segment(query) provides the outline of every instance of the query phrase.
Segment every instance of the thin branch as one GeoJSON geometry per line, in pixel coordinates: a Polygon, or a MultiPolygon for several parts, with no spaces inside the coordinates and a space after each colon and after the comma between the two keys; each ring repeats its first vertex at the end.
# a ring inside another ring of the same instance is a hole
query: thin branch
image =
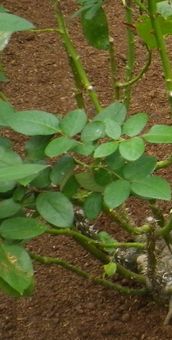
{"type": "MultiPolygon", "coordinates": [[[[133,21],[132,16],[133,16],[132,9],[132,0],[125,0],[126,6],[125,5],[126,15],[126,21],[128,25],[127,30],[127,36],[128,46],[127,57],[126,74],[125,79],[126,77],[126,82],[128,82],[131,80],[133,73],[135,61],[135,44],[134,35],[130,27],[132,25],[133,21]]],[[[127,108],[128,109],[130,104],[131,92],[131,87],[130,85],[125,88],[124,101],[127,108]]]]}
{"type": "Polygon", "coordinates": [[[116,100],[120,100],[120,92],[117,79],[117,63],[115,50],[114,45],[114,40],[111,36],[109,39],[109,56],[111,69],[112,83],[114,91],[114,95],[116,100]]]}
{"type": "Polygon", "coordinates": [[[90,238],[77,231],[68,228],[60,229],[50,228],[45,232],[51,235],[61,235],[70,236],[74,238],[76,238],[80,241],[82,241],[86,242],[90,245],[98,246],[99,248],[103,249],[103,250],[107,248],[111,249],[124,248],[131,248],[144,249],[146,248],[146,244],[145,243],[137,242],[101,242],[97,240],[93,239],[90,238]]]}
{"type": "Polygon", "coordinates": [[[113,220],[120,224],[120,225],[123,229],[131,234],[140,235],[140,234],[144,234],[148,232],[149,232],[150,228],[151,227],[147,224],[139,227],[136,227],[132,225],[127,222],[126,221],[117,211],[108,209],[106,207],[105,212],[109,215],[110,215],[113,220]]]}
{"type": "Polygon", "coordinates": [[[30,29],[29,32],[38,33],[51,33],[58,32],[60,31],[56,28],[44,28],[40,29],[30,29]]]}
{"type": "Polygon", "coordinates": [[[125,268],[125,267],[118,263],[116,263],[117,265],[117,272],[122,276],[128,279],[133,280],[135,281],[143,284],[146,285],[146,280],[144,276],[140,274],[133,272],[125,268]]]}
{"type": "Polygon", "coordinates": [[[168,159],[160,161],[158,161],[156,165],[155,170],[163,169],[168,167],[172,165],[172,156],[168,158],[168,159]]]}
{"type": "Polygon", "coordinates": [[[87,272],[82,270],[77,266],[75,266],[64,260],[63,259],[50,257],[45,256],[41,256],[31,252],[29,252],[30,255],[33,260],[35,260],[40,263],[48,265],[52,265],[53,264],[61,266],[66,269],[82,277],[87,279],[93,283],[98,284],[106,288],[109,288],[113,290],[117,291],[121,294],[132,295],[144,295],[148,292],[146,288],[138,289],[134,289],[126,287],[121,286],[120,284],[114,283],[108,280],[93,276],[87,272]]]}
{"type": "MultiPolygon", "coordinates": [[[[72,64],[71,67],[72,71],[73,71],[75,67],[75,72],[74,77],[76,86],[78,86],[76,80],[76,76],[79,82],[80,81],[84,89],[85,89],[89,96],[94,106],[95,106],[96,112],[100,112],[101,108],[96,91],[90,82],[82,64],[80,60],[80,57],[77,52],[71,39],[66,26],[63,14],[60,8],[60,2],[56,0],[51,2],[55,3],[55,13],[59,32],[63,42],[66,51],[69,58],[69,61],[72,60],[72,64]]],[[[81,91],[80,86],[78,89],[79,93],[81,91]]]]}
{"type": "Polygon", "coordinates": [[[169,234],[172,230],[172,213],[171,213],[169,218],[165,226],[158,231],[158,235],[160,235],[164,237],[164,238],[168,237],[169,234]]]}
{"type": "Polygon", "coordinates": [[[157,1],[155,0],[148,0],[148,10],[153,30],[153,34],[154,34],[157,46],[158,51],[161,59],[163,69],[168,95],[169,102],[171,110],[172,110],[172,67],[169,56],[168,52],[164,38],[158,16],[156,7],[157,1]]]}
{"type": "Polygon", "coordinates": [[[148,52],[148,57],[147,61],[141,70],[138,74],[139,75],[137,75],[129,81],[127,82],[121,83],[119,82],[115,85],[118,86],[120,88],[124,88],[132,85],[142,79],[142,78],[147,71],[151,63],[151,59],[152,53],[149,49],[148,52]]]}
{"type": "Polygon", "coordinates": [[[155,218],[158,225],[162,228],[163,228],[165,224],[165,220],[163,215],[160,209],[158,209],[160,208],[156,206],[156,203],[152,202],[150,202],[150,208],[153,214],[154,218],[155,218]]]}
{"type": "Polygon", "coordinates": [[[1,91],[0,92],[0,100],[7,101],[8,101],[8,100],[5,94],[1,91]]]}
{"type": "MultiPolygon", "coordinates": [[[[135,247],[135,246],[140,249],[144,249],[146,246],[146,244],[130,242],[130,243],[124,242],[126,243],[118,242],[108,243],[98,242],[83,235],[82,234],[70,229],[59,229],[51,228],[53,229],[49,229],[51,235],[64,235],[73,237],[76,242],[78,243],[92,255],[97,259],[103,263],[106,264],[110,262],[110,257],[107,253],[106,249],[108,248],[110,249],[114,248],[127,247],[125,248],[135,247]],[[101,248],[97,250],[97,246],[101,248]]],[[[128,279],[130,279],[143,284],[146,284],[146,281],[143,275],[138,274],[131,271],[125,268],[120,264],[117,263],[117,270],[119,274],[128,279]]]]}

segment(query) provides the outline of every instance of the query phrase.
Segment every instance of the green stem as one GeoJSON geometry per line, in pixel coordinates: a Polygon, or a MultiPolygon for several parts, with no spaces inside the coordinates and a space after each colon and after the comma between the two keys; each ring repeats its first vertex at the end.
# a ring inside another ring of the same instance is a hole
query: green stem
{"type": "Polygon", "coordinates": [[[104,263],[108,263],[110,260],[108,255],[98,248],[97,247],[97,242],[94,240],[76,231],[69,229],[66,228],[62,229],[58,229],[52,228],[47,230],[47,233],[53,235],[64,235],[72,237],[72,238],[86,250],[97,259],[104,263]]]}
{"type": "MultiPolygon", "coordinates": [[[[53,229],[53,228],[49,230],[51,235],[64,235],[73,237],[76,242],[78,243],[92,255],[98,260],[105,264],[109,263],[110,259],[109,255],[101,250],[96,248],[97,245],[102,245],[102,248],[106,249],[108,245],[107,243],[105,244],[101,243],[97,244],[97,241],[92,240],[89,238],[73,230],[69,229],[64,229],[66,230],[60,229],[53,229]]],[[[127,279],[130,279],[143,284],[146,284],[146,281],[143,275],[138,274],[131,271],[131,270],[127,269],[121,265],[122,264],[117,263],[117,269],[118,273],[127,279]]],[[[114,248],[118,248],[128,246],[127,242],[125,243],[117,242],[113,243],[114,248]]],[[[138,248],[142,249],[147,246],[145,244],[137,243],[131,242],[128,247],[136,245],[138,248]]],[[[109,248],[113,245],[109,244],[109,248]]]]}
{"type": "Polygon", "coordinates": [[[142,0],[134,0],[134,1],[138,6],[140,11],[143,12],[141,11],[146,12],[147,12],[147,10],[146,5],[145,7],[142,0]]]}
{"type": "Polygon", "coordinates": [[[90,168],[90,165],[73,156],[73,158],[76,163],[77,164],[81,166],[85,169],[86,168],[90,168]]]}
{"type": "Polygon", "coordinates": [[[156,5],[157,1],[155,0],[148,0],[148,7],[149,15],[151,22],[153,30],[154,35],[156,40],[157,46],[161,60],[165,79],[168,96],[171,109],[172,111],[172,66],[169,57],[167,49],[164,38],[162,32],[159,20],[158,21],[159,17],[156,10],[156,5]]]}
{"type": "Polygon", "coordinates": [[[7,101],[8,100],[4,93],[1,91],[0,92],[0,100],[7,101]]]}
{"type": "MultiPolygon", "coordinates": [[[[126,77],[126,82],[129,82],[131,79],[132,78],[135,61],[135,48],[134,35],[130,27],[131,26],[133,22],[132,17],[132,7],[131,9],[132,4],[132,0],[126,0],[126,4],[125,8],[126,12],[127,34],[128,45],[127,60],[126,70],[126,74],[125,79],[126,77]]],[[[126,87],[124,97],[124,101],[127,108],[128,109],[130,104],[131,94],[131,87],[130,85],[126,87]]]]}
{"type": "Polygon", "coordinates": [[[69,35],[64,19],[63,15],[60,8],[60,2],[57,0],[55,1],[56,5],[56,17],[59,30],[65,49],[69,58],[71,59],[76,72],[74,76],[74,77],[76,81],[76,73],[77,75],[77,79],[80,79],[81,84],[88,94],[94,106],[95,106],[96,112],[100,112],[101,108],[97,95],[97,94],[90,82],[80,60],[80,57],[77,52],[69,35]]]}
{"type": "Polygon", "coordinates": [[[134,289],[126,287],[121,286],[120,284],[114,283],[108,280],[97,277],[91,275],[87,272],[82,270],[77,266],[75,266],[64,260],[63,259],[50,257],[45,256],[41,256],[31,252],[29,253],[32,259],[35,260],[40,263],[48,265],[52,265],[53,264],[61,266],[66,269],[82,277],[87,279],[95,284],[98,284],[104,287],[117,291],[121,294],[134,295],[144,295],[147,293],[147,289],[143,288],[144,289],[134,289]]]}
{"type": "Polygon", "coordinates": [[[74,238],[75,238],[81,242],[86,242],[90,245],[98,246],[98,247],[103,249],[107,248],[111,249],[115,248],[130,248],[145,249],[146,245],[145,243],[137,242],[109,242],[111,243],[105,242],[100,242],[97,240],[92,239],[84,235],[77,231],[70,229],[67,228],[61,229],[50,228],[45,232],[52,235],[61,235],[70,236],[74,238]]]}
{"type": "Polygon", "coordinates": [[[103,263],[109,263],[110,261],[109,255],[108,255],[96,246],[98,245],[93,242],[88,242],[88,241],[81,238],[80,239],[80,235],[75,235],[77,236],[73,236],[74,240],[86,250],[95,258],[102,262],[103,263]]]}
{"type": "Polygon", "coordinates": [[[127,269],[120,264],[119,263],[115,263],[117,264],[117,271],[119,274],[127,279],[133,280],[135,281],[143,284],[146,285],[146,280],[144,276],[140,274],[138,274],[127,269]]]}
{"type": "Polygon", "coordinates": [[[30,32],[37,33],[52,33],[60,31],[56,28],[43,28],[41,29],[31,29],[30,32]]]}
{"type": "Polygon", "coordinates": [[[172,156],[167,159],[162,161],[157,162],[155,169],[156,170],[167,168],[168,166],[172,165],[172,156]]]}
{"type": "Polygon", "coordinates": [[[150,202],[150,208],[153,214],[154,218],[155,218],[158,225],[162,228],[164,227],[165,221],[164,217],[160,209],[158,209],[160,208],[156,206],[156,202],[150,202]]]}
{"type": "Polygon", "coordinates": [[[154,290],[156,294],[156,288],[157,284],[156,279],[156,263],[155,248],[156,242],[155,227],[156,226],[152,225],[152,229],[150,231],[147,235],[147,260],[148,258],[147,273],[148,279],[149,279],[151,284],[152,290],[154,290]]]}
{"type": "MultiPolygon", "coordinates": [[[[105,243],[101,243],[101,242],[97,243],[97,241],[91,239],[73,230],[69,229],[56,229],[52,228],[46,232],[52,235],[64,235],[73,237],[77,243],[78,243],[91,254],[97,259],[103,263],[106,264],[110,262],[110,258],[106,253],[101,250],[96,248],[100,244],[104,249],[113,247],[116,248],[123,247],[127,247],[128,243],[127,242],[125,243],[115,242],[112,244],[105,243]]],[[[125,268],[121,265],[117,263],[117,270],[119,274],[128,279],[134,280],[143,284],[145,284],[145,278],[141,275],[133,272],[125,268]]],[[[129,246],[133,247],[136,245],[137,248],[143,249],[146,245],[141,243],[137,243],[131,242],[129,246]]]]}
{"type": "Polygon", "coordinates": [[[114,210],[110,210],[106,208],[105,211],[108,215],[110,215],[113,220],[120,224],[120,225],[123,229],[131,234],[140,235],[140,234],[144,234],[148,232],[149,232],[150,228],[149,224],[148,226],[147,224],[140,227],[136,227],[128,223],[121,215],[122,214],[116,213],[118,212],[114,210]]]}
{"type": "Polygon", "coordinates": [[[127,82],[121,83],[119,82],[115,85],[120,88],[125,88],[132,85],[142,79],[142,78],[147,71],[151,63],[151,58],[152,54],[151,51],[148,50],[148,58],[146,63],[143,67],[139,74],[137,75],[133,78],[127,82]]]}
{"type": "Polygon", "coordinates": [[[85,109],[85,104],[83,94],[83,88],[82,83],[79,76],[72,58],[68,56],[69,64],[71,68],[73,75],[75,83],[76,90],[75,91],[75,96],[76,102],[78,107],[82,109],[85,109]]]}
{"type": "Polygon", "coordinates": [[[137,242],[114,242],[110,243],[106,242],[108,243],[98,243],[98,246],[101,248],[105,248],[103,249],[107,248],[111,249],[116,248],[114,249],[119,248],[131,248],[144,249],[146,248],[146,244],[145,243],[137,242]]]}
{"type": "Polygon", "coordinates": [[[116,100],[120,100],[120,90],[118,85],[117,87],[117,63],[115,51],[114,46],[114,40],[111,36],[109,39],[109,54],[111,69],[112,83],[114,91],[114,96],[116,100]]]}
{"type": "Polygon", "coordinates": [[[171,213],[167,223],[166,224],[162,229],[160,229],[158,234],[164,237],[164,238],[168,237],[169,234],[172,230],[172,215],[171,213]]]}

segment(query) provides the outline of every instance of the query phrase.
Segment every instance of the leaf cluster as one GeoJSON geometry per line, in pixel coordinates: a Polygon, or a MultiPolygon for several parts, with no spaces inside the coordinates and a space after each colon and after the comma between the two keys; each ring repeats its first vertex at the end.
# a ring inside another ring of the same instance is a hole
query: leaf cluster
{"type": "MultiPolygon", "coordinates": [[[[105,210],[112,211],[124,204],[131,197],[138,197],[146,201],[158,200],[171,201],[171,187],[167,180],[156,174],[158,160],[147,152],[147,144],[172,144],[172,125],[156,125],[147,128],[148,116],[145,112],[138,112],[128,117],[126,106],[121,102],[117,101],[101,109],[99,113],[90,119],[83,108],[72,110],[62,117],[59,112],[55,114],[39,110],[28,110],[16,111],[8,101],[0,100],[0,129],[10,129],[29,138],[24,146],[24,157],[14,151],[11,140],[0,136],[0,267],[0,288],[10,294],[17,296],[26,295],[31,292],[34,284],[32,262],[28,252],[24,249],[30,240],[46,233],[69,231],[73,231],[76,239],[75,216],[75,205],[81,205],[85,216],[90,222],[100,216],[105,210]]],[[[107,19],[103,6],[104,0],[79,0],[80,9],[77,13],[80,17],[85,37],[92,46],[96,48],[106,50],[110,49],[110,43],[107,19]]],[[[33,25],[26,20],[9,13],[0,7],[0,51],[4,49],[14,32],[33,29],[33,25]]],[[[157,47],[149,16],[145,14],[138,19],[135,25],[137,31],[149,48],[157,47]]],[[[157,7],[158,19],[164,36],[171,33],[172,10],[169,1],[157,1],[157,7]]],[[[108,233],[100,232],[95,242],[104,244],[103,253],[114,254],[114,250],[111,246],[116,242],[108,233]]],[[[110,277],[117,271],[117,264],[112,261],[104,265],[104,275],[110,277]]],[[[82,237],[82,245],[93,254],[101,249],[86,243],[82,237]]]]}

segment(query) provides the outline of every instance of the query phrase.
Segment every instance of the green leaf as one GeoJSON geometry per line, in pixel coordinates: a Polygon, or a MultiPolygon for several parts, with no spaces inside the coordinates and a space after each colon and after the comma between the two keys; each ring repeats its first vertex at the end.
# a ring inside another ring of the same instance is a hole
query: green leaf
{"type": "Polygon", "coordinates": [[[19,180],[28,176],[36,175],[37,174],[42,170],[47,167],[47,165],[33,164],[19,164],[17,165],[12,165],[8,166],[0,167],[0,182],[5,181],[15,181],[19,180]]]}
{"type": "Polygon", "coordinates": [[[32,192],[28,192],[26,196],[22,199],[22,206],[23,208],[32,209],[35,211],[36,209],[36,204],[35,200],[36,196],[35,193],[32,192]]]}
{"type": "MultiPolygon", "coordinates": [[[[9,296],[16,297],[20,297],[20,296],[19,292],[18,292],[9,285],[4,280],[0,278],[0,290],[4,293],[9,296]]],[[[25,295],[25,294],[26,293],[22,294],[25,295]]]]}
{"type": "Polygon", "coordinates": [[[111,183],[112,178],[111,174],[104,168],[97,168],[99,169],[95,169],[94,172],[94,177],[96,181],[99,185],[104,186],[108,184],[110,181],[111,183]]]}
{"type": "Polygon", "coordinates": [[[116,151],[116,150],[118,147],[119,143],[117,142],[106,142],[108,143],[103,143],[99,145],[96,149],[94,153],[94,158],[100,158],[105,157],[111,154],[116,151]]]}
{"type": "Polygon", "coordinates": [[[27,188],[26,188],[22,186],[18,185],[13,193],[13,198],[15,202],[21,202],[26,194],[27,197],[27,188]]]}
{"type": "Polygon", "coordinates": [[[143,138],[147,141],[151,143],[159,144],[160,143],[169,144],[167,143],[172,143],[172,126],[162,125],[156,125],[152,127],[147,133],[143,135],[143,138]]]}
{"type": "Polygon", "coordinates": [[[5,13],[10,12],[5,8],[3,8],[5,7],[0,5],[0,13],[5,13]]]}
{"type": "Polygon", "coordinates": [[[119,152],[119,149],[116,150],[118,151],[115,151],[112,155],[108,156],[105,160],[109,167],[113,170],[117,170],[121,168],[125,163],[125,160],[124,159],[119,152]]]}
{"type": "Polygon", "coordinates": [[[103,266],[105,274],[109,277],[114,275],[116,273],[117,267],[116,263],[112,262],[108,262],[110,263],[106,264],[103,266]]]}
{"type": "Polygon", "coordinates": [[[143,139],[139,137],[134,137],[128,140],[122,141],[119,145],[119,150],[121,154],[121,156],[125,159],[130,161],[134,161],[141,157],[141,156],[144,152],[144,150],[145,148],[143,139]]]}
{"type": "Polygon", "coordinates": [[[121,134],[121,128],[119,124],[120,123],[118,123],[111,119],[105,119],[105,132],[107,136],[115,140],[118,140],[120,138],[121,134]]]}
{"type": "Polygon", "coordinates": [[[75,177],[77,181],[80,185],[83,188],[89,191],[102,192],[104,189],[104,187],[99,185],[96,181],[94,176],[93,172],[89,171],[87,172],[79,173],[75,175],[75,177]]]}
{"type": "Polygon", "coordinates": [[[94,117],[94,121],[106,121],[104,120],[109,119],[113,120],[121,125],[125,119],[127,113],[125,105],[121,103],[117,102],[111,104],[107,107],[102,109],[101,112],[94,117]]]}
{"type": "Polygon", "coordinates": [[[0,247],[0,277],[11,287],[15,290],[21,295],[23,295],[26,290],[33,284],[33,272],[32,263],[30,258],[27,252],[21,247],[17,245],[9,245],[4,243],[3,245],[1,242],[0,247]]]}
{"type": "Polygon", "coordinates": [[[0,193],[7,193],[13,189],[15,187],[16,183],[15,181],[2,181],[4,182],[0,182],[0,193]]]}
{"type": "Polygon", "coordinates": [[[152,173],[156,166],[157,161],[155,157],[153,157],[146,155],[142,155],[139,159],[133,162],[130,162],[124,166],[122,170],[124,177],[128,180],[133,180],[137,178],[144,178],[152,173]]]}
{"type": "Polygon", "coordinates": [[[47,188],[51,184],[50,175],[50,171],[51,171],[50,167],[48,167],[46,168],[39,173],[33,180],[33,181],[30,182],[30,185],[39,189],[47,188]]]}
{"type": "Polygon", "coordinates": [[[125,134],[131,137],[138,135],[143,129],[145,126],[148,120],[148,115],[145,113],[138,113],[134,115],[127,119],[123,125],[123,134],[125,134]]]}
{"type": "Polygon", "coordinates": [[[19,155],[15,152],[2,146],[0,146],[0,168],[3,167],[5,167],[11,165],[21,165],[22,163],[22,161],[19,155]]]}
{"type": "Polygon", "coordinates": [[[84,14],[86,18],[90,19],[94,17],[96,13],[102,5],[104,0],[80,0],[78,1],[81,6],[82,6],[78,11],[74,13],[73,17],[80,15],[82,12],[86,12],[84,14]]]}
{"type": "Polygon", "coordinates": [[[95,145],[94,145],[90,143],[87,143],[83,144],[79,143],[75,146],[77,147],[74,147],[73,151],[82,155],[87,156],[91,155],[93,152],[95,148],[95,145]]]}
{"type": "Polygon", "coordinates": [[[89,143],[100,138],[104,136],[104,129],[105,127],[103,123],[99,121],[92,121],[94,122],[89,122],[82,131],[81,136],[82,141],[88,143],[89,143]]]}
{"type": "Polygon", "coordinates": [[[130,184],[126,180],[120,179],[119,179],[107,185],[104,192],[104,201],[108,208],[113,209],[119,206],[129,197],[130,193],[130,184]]]}
{"type": "Polygon", "coordinates": [[[29,185],[28,184],[32,182],[37,176],[37,174],[34,174],[30,176],[26,176],[26,177],[19,180],[18,181],[19,184],[25,187],[29,185]]]}
{"type": "Polygon", "coordinates": [[[53,225],[57,227],[65,228],[67,227],[71,227],[73,223],[74,215],[73,207],[70,201],[62,193],[58,192],[44,192],[46,193],[42,193],[37,197],[36,204],[37,209],[41,216],[48,222],[53,225]]]}
{"type": "Polygon", "coordinates": [[[6,102],[2,100],[0,100],[0,126],[4,126],[4,127],[8,126],[8,123],[7,122],[9,117],[13,117],[13,115],[15,112],[10,103],[6,102]]]}
{"type": "Polygon", "coordinates": [[[165,19],[171,16],[172,16],[172,5],[171,1],[167,0],[165,1],[161,1],[157,3],[157,12],[162,15],[165,19]]]}
{"type": "Polygon", "coordinates": [[[100,8],[95,12],[94,16],[88,17],[87,12],[87,11],[82,12],[81,17],[81,21],[83,29],[84,35],[91,46],[92,46],[98,49],[107,50],[109,47],[109,38],[108,25],[106,15],[103,9],[104,8],[100,8]]]}
{"type": "Polygon", "coordinates": [[[2,147],[6,149],[11,149],[12,145],[12,141],[9,139],[5,137],[0,137],[0,147],[2,147]]]}
{"type": "Polygon", "coordinates": [[[19,217],[14,218],[6,219],[0,226],[0,235],[4,238],[10,240],[25,240],[33,238],[42,234],[47,230],[47,227],[37,222],[35,219],[31,218],[19,217]]]}
{"type": "Polygon", "coordinates": [[[11,198],[7,199],[0,201],[0,219],[2,219],[15,215],[19,210],[20,212],[21,206],[20,204],[15,202],[13,199],[14,198],[11,198]]]}
{"type": "MultiPolygon", "coordinates": [[[[22,164],[22,161],[19,155],[7,147],[0,146],[0,169],[4,167],[6,168],[7,166],[20,165],[22,164]]],[[[0,192],[5,192],[9,190],[13,189],[16,183],[14,180],[10,181],[8,179],[6,180],[2,179],[4,180],[0,180],[0,192]]],[[[7,145],[8,147],[8,144],[7,145]]]]}
{"type": "MultiPolygon", "coordinates": [[[[136,23],[136,27],[137,31],[140,36],[150,49],[157,48],[157,45],[150,18],[146,16],[140,17],[140,20],[136,23]]],[[[172,34],[172,19],[171,17],[165,18],[163,16],[159,15],[156,18],[157,21],[161,29],[161,32],[163,36],[166,36],[172,34]]]]}
{"type": "Polygon", "coordinates": [[[37,135],[50,135],[54,134],[59,131],[59,122],[58,118],[54,115],[50,113],[42,111],[34,110],[27,110],[29,111],[24,111],[16,112],[12,115],[8,116],[6,120],[7,122],[9,127],[10,127],[15,131],[23,134],[26,135],[32,136],[37,135]]]}
{"type": "Polygon", "coordinates": [[[140,179],[133,180],[132,184],[131,185],[131,190],[136,194],[142,197],[152,199],[158,199],[165,200],[169,201],[171,198],[171,189],[169,183],[164,179],[160,177],[156,176],[152,176],[145,178],[138,180],[140,179]]]}
{"type": "Polygon", "coordinates": [[[68,113],[62,120],[60,123],[60,128],[62,129],[63,133],[69,137],[71,137],[81,132],[85,125],[87,121],[87,116],[84,110],[79,109],[68,113]]]}
{"type": "Polygon", "coordinates": [[[105,246],[104,249],[104,250],[111,254],[112,252],[113,254],[115,250],[116,252],[116,248],[108,247],[109,246],[107,245],[111,245],[115,243],[116,241],[110,234],[104,231],[101,231],[97,233],[97,237],[98,241],[100,241],[102,243],[107,244],[106,248],[105,246]]]}
{"type": "Polygon", "coordinates": [[[53,157],[58,156],[68,151],[76,146],[77,143],[78,142],[73,139],[69,139],[68,137],[62,136],[63,137],[56,138],[51,141],[47,146],[45,150],[45,154],[50,157],[53,157]]]}
{"type": "Polygon", "coordinates": [[[99,193],[93,192],[95,193],[90,194],[86,199],[84,203],[83,210],[84,208],[84,213],[85,215],[89,220],[96,219],[101,212],[102,210],[102,195],[99,193]]]}
{"type": "Polygon", "coordinates": [[[6,13],[4,13],[0,12],[0,31],[3,32],[11,32],[11,33],[20,31],[27,30],[34,28],[33,24],[26,20],[18,16],[12,14],[6,13]]]}
{"type": "Polygon", "coordinates": [[[28,160],[32,161],[41,160],[45,158],[45,152],[44,152],[47,145],[50,140],[51,136],[33,136],[26,142],[25,146],[26,156],[28,160]]]}
{"type": "Polygon", "coordinates": [[[56,185],[64,185],[68,179],[72,174],[76,164],[75,163],[72,157],[68,155],[64,155],[66,156],[62,156],[55,164],[52,168],[52,170],[50,176],[52,183],[56,185]]]}
{"type": "Polygon", "coordinates": [[[155,36],[153,32],[151,21],[149,17],[145,16],[141,16],[140,18],[139,16],[139,21],[135,24],[137,31],[138,35],[140,36],[150,49],[158,47],[157,46],[155,36]]]}
{"type": "Polygon", "coordinates": [[[77,192],[79,187],[79,184],[74,176],[71,176],[67,181],[63,187],[62,190],[66,197],[67,196],[68,198],[72,198],[77,192]]]}
{"type": "Polygon", "coordinates": [[[7,79],[5,72],[1,70],[0,71],[0,82],[7,82],[8,81],[8,77],[7,79]]]}

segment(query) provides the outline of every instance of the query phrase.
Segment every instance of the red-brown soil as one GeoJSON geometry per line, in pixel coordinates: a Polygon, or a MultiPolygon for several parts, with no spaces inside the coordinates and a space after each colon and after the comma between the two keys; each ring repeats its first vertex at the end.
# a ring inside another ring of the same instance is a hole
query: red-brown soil
{"type": "MultiPolygon", "coordinates": [[[[159,305],[147,298],[121,296],[114,292],[92,284],[59,267],[43,267],[35,264],[36,288],[32,297],[16,300],[8,298],[1,294],[0,307],[0,339],[29,340],[35,339],[40,340],[106,340],[115,339],[122,340],[126,339],[134,340],[138,339],[161,340],[172,339],[172,326],[163,326],[163,321],[167,312],[167,307],[159,305]]],[[[63,114],[75,107],[74,94],[74,86],[63,47],[59,37],[51,33],[42,34],[28,33],[22,33],[14,35],[4,54],[4,61],[10,81],[2,87],[7,96],[17,109],[35,108],[63,114]]],[[[151,122],[171,124],[171,119],[163,85],[163,78],[159,60],[155,54],[154,62],[146,75],[133,90],[131,112],[145,111],[149,113],[151,122]]],[[[63,7],[73,38],[87,70],[98,92],[103,105],[108,105],[112,99],[112,94],[108,63],[108,57],[106,52],[99,52],[85,44],[78,21],[72,20],[70,14],[75,10],[74,0],[65,0],[63,7]]],[[[97,272],[99,267],[98,263],[72,241],[64,237],[55,238],[49,237],[43,237],[31,243],[32,247],[42,254],[63,257],[89,271],[97,272]]],[[[21,0],[2,0],[1,3],[12,12],[22,16],[33,22],[39,28],[54,27],[55,23],[51,6],[49,0],[21,0]]],[[[125,65],[125,40],[122,8],[120,1],[108,0],[106,6],[112,35],[117,38],[116,48],[119,61],[120,72],[122,75],[125,65]]],[[[132,211],[137,221],[143,221],[145,214],[142,203],[134,202],[132,211]]],[[[120,239],[120,231],[106,219],[98,223],[99,228],[114,231],[120,239]]],[[[136,66],[137,69],[143,65],[146,53],[138,41],[137,48],[138,62],[136,66]]],[[[170,153],[170,148],[157,148],[149,150],[156,152],[159,157],[170,153]]],[[[14,141],[17,149],[21,150],[22,139],[12,133],[11,137],[14,141]]],[[[93,113],[91,107],[88,102],[89,114],[93,113]]],[[[172,178],[172,173],[168,172],[168,179],[172,178]]]]}

